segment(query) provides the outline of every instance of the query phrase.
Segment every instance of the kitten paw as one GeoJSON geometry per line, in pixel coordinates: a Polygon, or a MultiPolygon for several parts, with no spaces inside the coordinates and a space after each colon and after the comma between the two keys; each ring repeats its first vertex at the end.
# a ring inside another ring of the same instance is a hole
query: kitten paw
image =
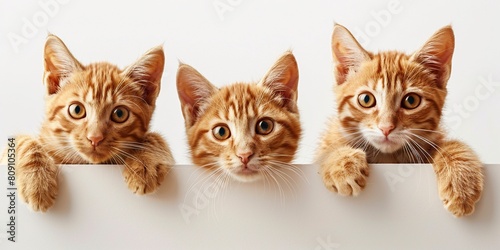
{"type": "Polygon", "coordinates": [[[435,154],[433,166],[436,172],[439,195],[446,209],[452,213],[455,217],[460,217],[472,214],[475,208],[475,204],[480,198],[482,193],[484,182],[484,177],[482,171],[482,164],[472,150],[466,145],[458,141],[449,141],[441,145],[441,154],[435,154]]]}
{"type": "Polygon", "coordinates": [[[129,189],[135,193],[141,195],[151,193],[157,190],[164,178],[168,172],[169,167],[166,163],[145,161],[145,164],[136,161],[127,165],[123,172],[124,177],[129,189]]]}
{"type": "Polygon", "coordinates": [[[17,173],[17,186],[21,199],[25,201],[31,209],[35,211],[46,212],[55,202],[58,193],[57,172],[57,167],[52,161],[32,161],[27,165],[19,166],[17,173]]]}
{"type": "Polygon", "coordinates": [[[146,194],[151,193],[157,190],[170,168],[174,165],[174,160],[168,146],[160,134],[149,132],[151,133],[147,133],[142,143],[144,146],[139,150],[133,153],[132,156],[127,158],[124,171],[123,172],[128,188],[137,194],[146,194]]]}
{"type": "Polygon", "coordinates": [[[445,208],[455,216],[460,217],[472,214],[475,209],[475,203],[480,199],[483,188],[483,177],[480,170],[475,173],[471,172],[461,175],[464,173],[441,173],[438,182],[439,194],[445,208]]]}
{"type": "Polygon", "coordinates": [[[339,193],[340,195],[347,196],[357,196],[364,189],[369,172],[368,164],[366,158],[366,154],[361,149],[346,148],[338,150],[324,161],[320,163],[321,169],[321,174],[324,184],[330,191],[339,193]]]}

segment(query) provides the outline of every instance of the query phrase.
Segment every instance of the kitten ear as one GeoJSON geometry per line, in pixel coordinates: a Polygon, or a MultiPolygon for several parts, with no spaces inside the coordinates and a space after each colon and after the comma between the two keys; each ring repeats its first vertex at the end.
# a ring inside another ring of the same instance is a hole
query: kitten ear
{"type": "Polygon", "coordinates": [[[47,93],[50,95],[55,94],[62,86],[64,82],[64,78],[68,77],[74,71],[83,69],[83,66],[75,58],[68,49],[61,39],[54,35],[49,34],[46,40],[44,51],[44,83],[47,88],[47,93]]]}
{"type": "Polygon", "coordinates": [[[362,47],[350,32],[343,25],[335,24],[334,30],[332,36],[332,53],[336,64],[336,68],[335,72],[336,76],[336,81],[339,85],[345,82],[348,75],[352,72],[356,72],[364,61],[369,60],[371,57],[370,53],[363,49],[362,47]]]}
{"type": "Polygon", "coordinates": [[[272,89],[275,93],[279,95],[283,101],[283,104],[293,112],[297,112],[296,102],[298,98],[298,92],[297,90],[299,77],[298,66],[295,58],[291,51],[288,51],[282,55],[271,68],[266,74],[259,84],[266,86],[272,89]]]}
{"type": "Polygon", "coordinates": [[[164,52],[162,46],[158,46],[153,48],[148,51],[133,64],[128,67],[124,70],[124,74],[128,77],[132,78],[134,82],[140,84],[144,92],[142,97],[150,106],[154,105],[157,97],[160,91],[162,74],[163,74],[165,58],[164,52]]]}
{"type": "Polygon", "coordinates": [[[182,112],[184,117],[186,126],[189,127],[193,125],[202,113],[205,105],[210,97],[219,90],[214,86],[202,75],[194,68],[186,64],[180,63],[177,73],[177,88],[179,99],[181,103],[182,112]]]}
{"type": "Polygon", "coordinates": [[[452,58],[454,50],[454,34],[451,26],[445,26],[433,34],[431,38],[427,40],[423,47],[412,55],[411,59],[423,65],[431,71],[436,77],[439,87],[445,87],[451,72],[452,58]]]}

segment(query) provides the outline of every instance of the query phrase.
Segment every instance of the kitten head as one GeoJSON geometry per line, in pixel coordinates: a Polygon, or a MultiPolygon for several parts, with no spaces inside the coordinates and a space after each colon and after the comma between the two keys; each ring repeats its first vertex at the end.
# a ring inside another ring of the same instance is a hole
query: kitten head
{"type": "Polygon", "coordinates": [[[289,162],[293,160],[301,133],[298,109],[296,103],[297,99],[298,71],[296,60],[291,52],[287,52],[280,58],[259,83],[255,84],[236,83],[219,89],[212,84],[193,68],[185,64],[180,64],[177,75],[177,87],[193,162],[200,166],[209,167],[228,174],[239,181],[252,181],[264,176],[272,174],[273,169],[288,166],[289,162]]]}
{"type": "Polygon", "coordinates": [[[155,107],[155,102],[160,90],[160,81],[164,66],[164,54],[161,47],[154,48],[149,51],[133,64],[122,70],[114,65],[105,62],[83,65],[73,56],[62,41],[54,35],[49,35],[46,41],[44,55],[45,62],[44,81],[47,91],[46,119],[43,126],[41,136],[47,140],[55,156],[70,162],[81,162],[100,163],[111,160],[117,163],[122,163],[120,156],[126,156],[131,149],[138,148],[140,142],[149,128],[149,124],[155,107]]]}
{"type": "Polygon", "coordinates": [[[339,119],[344,133],[351,142],[361,147],[371,146],[383,153],[392,153],[405,147],[417,147],[422,144],[429,144],[439,134],[435,132],[439,127],[441,112],[447,92],[446,85],[450,76],[452,57],[454,49],[454,36],[452,28],[448,26],[439,30],[416,52],[410,55],[392,51],[375,54],[364,50],[348,30],[340,25],[336,25],[332,37],[332,43],[333,57],[336,63],[335,71],[337,84],[335,88],[339,119]]]}

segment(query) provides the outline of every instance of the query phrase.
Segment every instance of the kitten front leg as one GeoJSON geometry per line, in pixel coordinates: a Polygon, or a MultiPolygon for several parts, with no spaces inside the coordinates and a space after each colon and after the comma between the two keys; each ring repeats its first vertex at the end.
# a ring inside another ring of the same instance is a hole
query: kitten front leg
{"type": "Polygon", "coordinates": [[[356,196],[364,189],[369,172],[368,164],[366,158],[366,153],[362,150],[353,148],[349,146],[341,146],[330,151],[323,149],[318,156],[317,162],[320,166],[320,171],[324,184],[330,191],[339,193],[340,195],[347,196],[356,196]]]}
{"type": "Polygon", "coordinates": [[[16,136],[17,148],[16,181],[20,196],[34,211],[40,211],[44,212],[54,204],[58,191],[58,184],[57,179],[58,169],[53,158],[44,150],[42,145],[34,138],[27,136],[16,136]]]}
{"type": "Polygon", "coordinates": [[[458,141],[447,141],[440,145],[440,150],[434,153],[433,160],[433,165],[437,178],[439,194],[446,208],[455,216],[459,217],[473,213],[475,204],[480,198],[482,193],[484,180],[482,170],[482,165],[475,153],[466,145],[458,141]]]}
{"type": "Polygon", "coordinates": [[[141,148],[133,152],[125,161],[125,167],[123,174],[126,182],[130,190],[137,194],[145,194],[153,192],[158,188],[171,167],[173,166],[174,162],[172,155],[168,146],[162,136],[156,133],[148,133],[146,135],[141,148]]]}

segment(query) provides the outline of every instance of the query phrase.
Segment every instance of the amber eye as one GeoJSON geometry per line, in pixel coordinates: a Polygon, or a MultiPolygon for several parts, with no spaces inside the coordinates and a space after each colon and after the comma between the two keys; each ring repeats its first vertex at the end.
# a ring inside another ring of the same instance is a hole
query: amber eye
{"type": "Polygon", "coordinates": [[[215,138],[219,140],[224,140],[228,139],[231,135],[230,129],[225,125],[218,125],[212,129],[212,132],[215,138]]]}
{"type": "Polygon", "coordinates": [[[358,96],[358,102],[362,107],[366,108],[370,108],[375,106],[376,102],[375,97],[370,93],[366,92],[361,94],[358,96]]]}
{"type": "Polygon", "coordinates": [[[125,107],[119,106],[114,109],[111,116],[111,120],[117,123],[121,123],[125,122],[128,118],[129,116],[129,112],[125,107]]]}
{"type": "Polygon", "coordinates": [[[266,135],[272,132],[272,131],[274,127],[274,122],[270,119],[266,118],[258,121],[256,128],[256,133],[262,135],[266,135]]]}
{"type": "Polygon", "coordinates": [[[419,105],[421,101],[421,97],[415,93],[409,93],[403,98],[401,106],[407,109],[413,109],[419,106],[419,105]]]}
{"type": "Polygon", "coordinates": [[[85,117],[86,116],[86,112],[84,107],[82,104],[78,103],[74,103],[70,105],[68,109],[68,112],[71,117],[75,119],[81,119],[85,117]]]}

